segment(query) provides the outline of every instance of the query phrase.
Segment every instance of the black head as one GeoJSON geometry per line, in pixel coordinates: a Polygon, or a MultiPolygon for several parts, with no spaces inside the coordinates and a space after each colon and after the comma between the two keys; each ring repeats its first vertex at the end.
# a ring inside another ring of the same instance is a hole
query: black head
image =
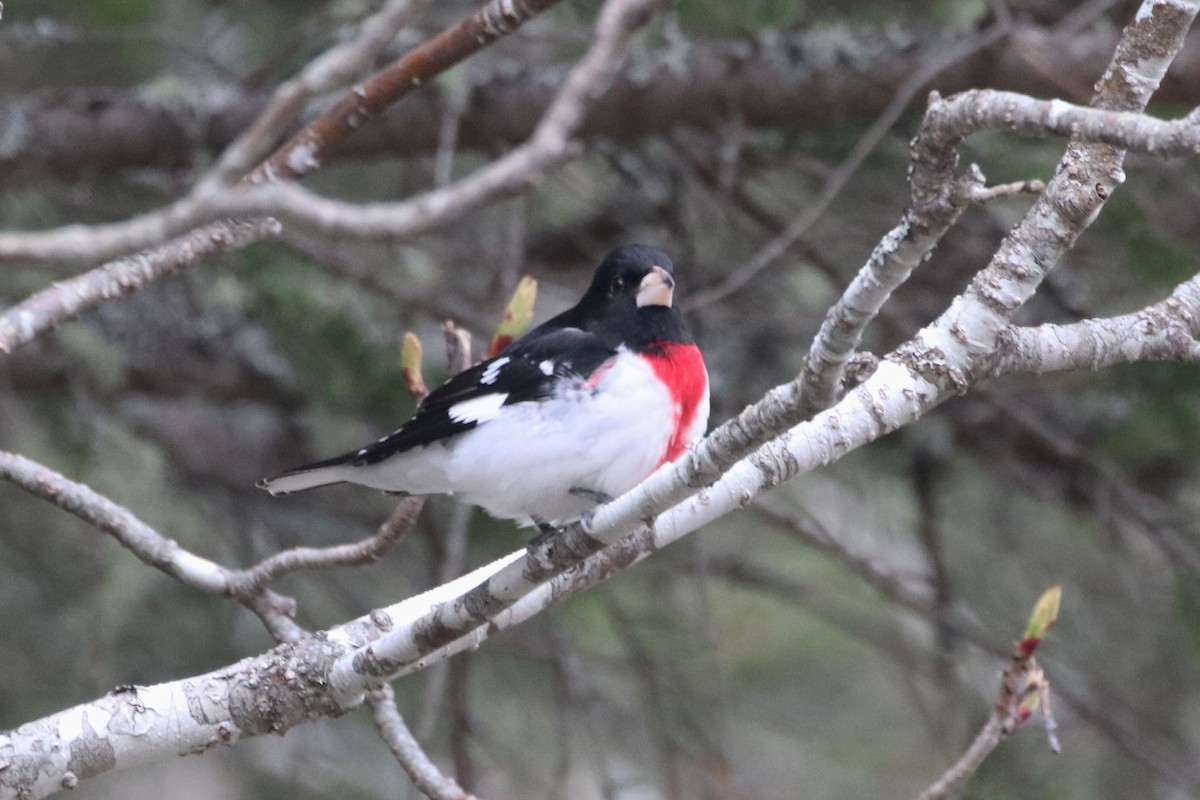
{"type": "Polygon", "coordinates": [[[672,262],[665,253],[645,245],[627,245],[615,249],[607,255],[595,272],[591,285],[577,304],[527,333],[524,339],[529,340],[564,327],[575,327],[600,336],[614,345],[624,343],[636,345],[656,340],[691,341],[677,312],[672,306],[674,283],[672,262]]]}
{"type": "Polygon", "coordinates": [[[624,343],[637,348],[655,341],[691,342],[690,338],[677,311],[673,306],[674,280],[674,267],[669,257],[661,251],[644,245],[625,245],[610,252],[597,269],[589,288],[576,307],[562,316],[570,318],[570,323],[612,340],[613,344],[624,343]]]}
{"type": "Polygon", "coordinates": [[[670,307],[672,303],[674,283],[672,262],[666,254],[652,247],[634,244],[619,247],[608,254],[597,269],[590,286],[581,301],[581,305],[608,306],[616,305],[634,308],[655,305],[670,307]]]}

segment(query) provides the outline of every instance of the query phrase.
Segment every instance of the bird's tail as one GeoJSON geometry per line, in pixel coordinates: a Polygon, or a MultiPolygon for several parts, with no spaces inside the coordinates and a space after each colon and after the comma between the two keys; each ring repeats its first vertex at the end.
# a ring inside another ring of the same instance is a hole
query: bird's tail
{"type": "Polygon", "coordinates": [[[355,468],[348,457],[343,456],[299,467],[259,481],[257,486],[275,495],[301,491],[322,486],[346,482],[355,468]]]}

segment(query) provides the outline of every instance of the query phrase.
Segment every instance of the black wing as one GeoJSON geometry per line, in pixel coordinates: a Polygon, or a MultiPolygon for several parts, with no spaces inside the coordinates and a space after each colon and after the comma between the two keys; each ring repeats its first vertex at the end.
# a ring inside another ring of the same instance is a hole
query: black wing
{"type": "Polygon", "coordinates": [[[463,412],[465,402],[492,397],[501,406],[548,397],[560,380],[587,377],[616,354],[616,350],[593,334],[574,328],[566,328],[520,339],[496,357],[480,363],[458,374],[434,390],[422,401],[413,417],[390,435],[350,453],[300,468],[302,470],[345,464],[364,465],[376,463],[396,454],[468,431],[480,424],[479,420],[463,412]]]}

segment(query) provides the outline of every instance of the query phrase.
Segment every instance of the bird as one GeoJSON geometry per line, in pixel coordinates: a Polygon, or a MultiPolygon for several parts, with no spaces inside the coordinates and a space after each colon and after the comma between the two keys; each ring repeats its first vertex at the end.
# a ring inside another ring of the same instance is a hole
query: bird
{"type": "Polygon", "coordinates": [[[347,481],[396,494],[449,494],[496,517],[538,527],[545,534],[575,520],[634,487],[661,466],[675,460],[706,431],[710,406],[708,373],[703,357],[674,304],[674,266],[666,254],[650,246],[631,244],[615,248],[601,262],[579,303],[528,331],[491,358],[462,371],[428,394],[408,421],[385,437],[345,454],[280,473],[257,484],[276,495],[347,481]]]}

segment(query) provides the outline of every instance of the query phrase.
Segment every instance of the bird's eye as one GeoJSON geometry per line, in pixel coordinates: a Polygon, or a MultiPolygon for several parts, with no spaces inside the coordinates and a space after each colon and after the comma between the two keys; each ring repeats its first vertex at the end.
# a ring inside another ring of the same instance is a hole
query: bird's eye
{"type": "Polygon", "coordinates": [[[623,277],[616,277],[613,281],[610,288],[610,294],[615,295],[620,293],[625,287],[625,282],[623,277]]]}

